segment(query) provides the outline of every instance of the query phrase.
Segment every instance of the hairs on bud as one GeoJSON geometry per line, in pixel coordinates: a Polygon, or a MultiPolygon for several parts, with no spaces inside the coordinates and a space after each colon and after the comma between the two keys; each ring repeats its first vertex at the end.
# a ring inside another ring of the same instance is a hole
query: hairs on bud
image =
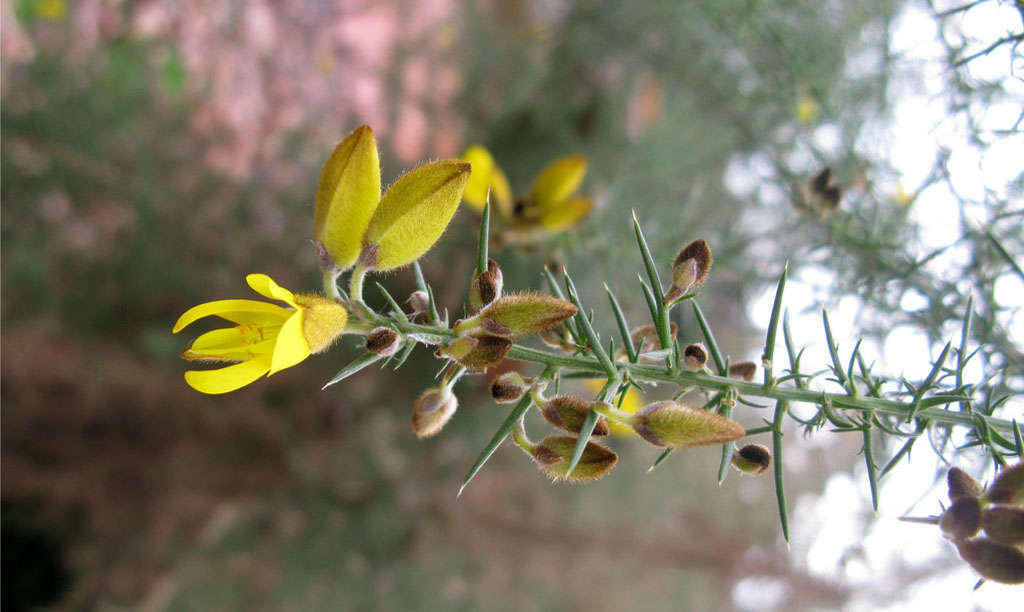
{"type": "Polygon", "coordinates": [[[985,508],[982,513],[981,525],[987,536],[994,540],[1005,544],[1018,545],[1024,543],[1024,508],[1018,506],[1004,505],[993,505],[985,508]]]}
{"type": "Polygon", "coordinates": [[[519,401],[528,389],[527,383],[519,373],[514,371],[510,371],[503,374],[494,379],[490,386],[491,397],[499,404],[512,403],[519,401]]]}
{"type": "Polygon", "coordinates": [[[426,291],[418,290],[411,293],[407,301],[411,309],[411,314],[416,315],[426,313],[429,309],[429,304],[430,302],[429,295],[426,291]]]}
{"type": "MultiPolygon", "coordinates": [[[[567,432],[579,434],[586,419],[592,408],[593,403],[578,396],[572,395],[562,395],[549,399],[544,398],[538,391],[533,394],[534,401],[538,406],[546,421],[552,425],[567,432]]],[[[595,436],[605,436],[610,432],[606,418],[600,417],[596,423],[592,433],[595,436]]]]}
{"type": "Polygon", "coordinates": [[[959,554],[976,572],[986,579],[1006,584],[1019,584],[1024,583],[1024,553],[1018,548],[982,537],[955,542],[959,554]]]}
{"type": "Polygon", "coordinates": [[[979,530],[981,523],[981,504],[977,498],[965,497],[958,500],[945,510],[939,520],[940,529],[945,537],[953,541],[963,540],[975,536],[979,530]]]}
{"type": "Polygon", "coordinates": [[[665,305],[670,305],[701,285],[708,275],[713,263],[713,257],[710,249],[705,240],[699,238],[689,243],[680,250],[675,259],[672,267],[673,277],[672,285],[664,296],[665,305]]]}
{"type": "Polygon", "coordinates": [[[470,308],[474,311],[478,311],[502,296],[503,276],[500,267],[493,259],[488,259],[488,268],[482,273],[474,273],[471,284],[469,295],[470,308]]]}
{"type": "Polygon", "coordinates": [[[536,446],[531,454],[541,469],[554,481],[587,482],[599,479],[609,472],[617,464],[618,455],[613,451],[595,442],[588,442],[578,463],[570,475],[566,474],[577,439],[575,436],[548,436],[536,446]]]}
{"type": "Polygon", "coordinates": [[[1002,469],[996,476],[986,493],[985,498],[993,503],[1012,504],[1024,503],[1024,461],[1002,469]]]}
{"type": "Polygon", "coordinates": [[[448,345],[437,350],[434,355],[440,358],[449,357],[470,370],[484,370],[500,362],[510,350],[513,344],[511,339],[484,333],[479,335],[469,336],[461,336],[455,339],[448,345]]]}
{"type": "Polygon", "coordinates": [[[948,495],[951,501],[954,502],[963,497],[971,497],[976,498],[980,497],[983,492],[982,487],[978,481],[960,468],[954,467],[947,472],[947,481],[948,495]]]}
{"type": "Polygon", "coordinates": [[[390,328],[381,326],[372,330],[367,334],[366,341],[366,350],[371,353],[383,356],[390,356],[396,353],[401,345],[399,334],[390,328]]]}
{"type": "Polygon", "coordinates": [[[458,404],[456,396],[446,387],[428,389],[421,394],[414,404],[411,419],[412,429],[416,436],[422,438],[430,437],[441,431],[457,409],[458,404]]]}
{"type": "Polygon", "coordinates": [[[682,448],[719,444],[734,441],[745,436],[745,430],[739,423],[715,413],[698,409],[675,401],[660,401],[647,406],[635,414],[634,429],[639,435],[655,446],[670,446],[682,448]]]}

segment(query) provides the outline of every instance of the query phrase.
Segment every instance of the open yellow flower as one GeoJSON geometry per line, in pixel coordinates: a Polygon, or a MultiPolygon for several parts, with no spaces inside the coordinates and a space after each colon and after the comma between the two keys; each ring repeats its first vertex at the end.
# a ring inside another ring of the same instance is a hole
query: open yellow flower
{"type": "Polygon", "coordinates": [[[341,304],[318,295],[294,294],[276,284],[268,275],[250,273],[246,278],[248,285],[259,294],[285,303],[289,308],[266,302],[244,299],[215,301],[198,305],[185,312],[174,325],[173,334],[206,316],[218,316],[237,325],[233,327],[214,330],[200,336],[181,353],[187,360],[240,362],[220,369],[186,371],[185,382],[198,391],[209,394],[226,393],[250,384],[263,375],[270,375],[299,363],[311,354],[325,351],[343,331],[349,314],[341,304]]]}

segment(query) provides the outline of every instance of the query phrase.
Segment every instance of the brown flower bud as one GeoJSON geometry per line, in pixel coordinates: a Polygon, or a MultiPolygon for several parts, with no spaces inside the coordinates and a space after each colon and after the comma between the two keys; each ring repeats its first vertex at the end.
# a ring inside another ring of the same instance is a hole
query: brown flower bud
{"type": "Polygon", "coordinates": [[[974,536],[979,531],[981,523],[981,505],[977,498],[965,497],[958,500],[945,510],[939,520],[940,529],[946,538],[954,541],[966,539],[974,536]]]}
{"type": "Polygon", "coordinates": [[[572,482],[586,482],[596,480],[602,477],[614,467],[618,458],[615,452],[597,443],[588,442],[578,463],[570,475],[566,475],[571,457],[577,441],[576,436],[548,436],[533,448],[531,454],[541,469],[554,480],[564,480],[572,482]]]}
{"type": "Polygon", "coordinates": [[[375,328],[368,333],[366,339],[366,350],[371,353],[383,356],[389,356],[395,354],[401,346],[399,334],[390,328],[381,326],[375,328]]]}
{"type": "Polygon", "coordinates": [[[555,326],[577,314],[577,308],[569,302],[550,296],[534,293],[523,293],[515,295],[498,298],[486,306],[475,316],[455,323],[455,332],[461,335],[479,329],[489,334],[512,338],[542,331],[555,326]]]}
{"type": "Polygon", "coordinates": [[[757,366],[752,361],[744,361],[729,365],[728,374],[731,379],[732,378],[749,382],[753,380],[757,370],[757,366]]]}
{"type": "Polygon", "coordinates": [[[542,342],[547,346],[571,353],[575,351],[575,346],[568,329],[563,323],[541,331],[538,335],[542,342]]]}
{"type": "Polygon", "coordinates": [[[513,343],[511,339],[487,334],[483,334],[476,336],[462,336],[455,339],[448,345],[440,348],[435,352],[435,356],[442,358],[447,357],[453,359],[461,365],[471,370],[483,370],[500,362],[511,348],[513,343]]]}
{"type": "Polygon", "coordinates": [[[1024,583],[1024,552],[1015,547],[997,542],[987,538],[976,538],[955,542],[959,554],[975,571],[987,580],[1008,584],[1019,584],[1024,583]]]}
{"type": "Polygon", "coordinates": [[[417,290],[410,294],[407,302],[410,306],[412,315],[416,315],[426,313],[429,309],[430,300],[427,291],[417,290]]]}
{"type": "Polygon", "coordinates": [[[740,472],[750,475],[758,475],[764,473],[770,465],[772,454],[765,446],[757,444],[750,444],[741,448],[733,454],[732,461],[732,466],[740,472]]]}
{"type": "Polygon", "coordinates": [[[683,352],[683,361],[686,368],[692,371],[699,371],[703,369],[708,359],[708,355],[707,351],[703,345],[698,343],[686,345],[683,352]]]}
{"type": "Polygon", "coordinates": [[[982,510],[981,525],[987,536],[996,541],[1006,544],[1019,544],[1024,543],[1024,508],[1016,506],[1002,505],[992,505],[982,510]]]}
{"type": "Polygon", "coordinates": [[[675,401],[661,401],[649,405],[637,412],[633,423],[635,431],[647,441],[657,446],[670,446],[683,448],[718,444],[736,440],[745,436],[745,430],[739,423],[715,413],[698,409],[675,401]]]}
{"type": "Polygon", "coordinates": [[[994,503],[1009,504],[1018,504],[1024,502],[1024,462],[1002,469],[996,476],[993,482],[989,487],[985,495],[986,499],[994,503]]]}
{"type": "Polygon", "coordinates": [[[471,309],[475,312],[501,297],[503,285],[503,276],[500,267],[493,259],[488,259],[488,268],[482,273],[474,273],[469,293],[469,301],[471,309]]]}
{"type": "Polygon", "coordinates": [[[421,394],[414,405],[411,420],[413,430],[416,436],[423,438],[435,435],[444,427],[456,410],[458,403],[454,394],[446,387],[428,389],[421,394]]]}
{"type": "Polygon", "coordinates": [[[979,482],[967,473],[959,468],[953,467],[947,472],[947,479],[948,495],[951,501],[954,502],[963,497],[970,497],[977,498],[984,492],[979,482]]]}
{"type": "Polygon", "coordinates": [[[529,388],[526,382],[518,372],[511,371],[503,374],[494,379],[490,386],[490,391],[493,399],[500,404],[517,402],[525,393],[529,388]]]}
{"type": "MultiPolygon", "coordinates": [[[[591,410],[593,403],[578,396],[570,395],[561,395],[547,400],[538,392],[533,395],[534,401],[540,409],[543,416],[551,425],[569,432],[579,434],[586,418],[591,410]]],[[[602,417],[597,420],[592,436],[604,436],[610,433],[606,418],[602,417]]]]}
{"type": "Polygon", "coordinates": [[[808,185],[812,201],[818,208],[829,211],[837,210],[841,197],[841,189],[834,184],[833,177],[833,172],[831,167],[826,166],[816,175],[811,180],[808,185]]]}
{"type": "Polygon", "coordinates": [[[703,239],[697,239],[686,245],[677,255],[672,266],[673,278],[672,284],[664,297],[664,304],[670,305],[699,287],[707,277],[713,263],[713,258],[709,247],[703,239]]]}
{"type": "MultiPolygon", "coordinates": [[[[631,340],[638,354],[641,354],[662,348],[660,338],[658,334],[656,326],[652,324],[648,324],[639,326],[630,331],[631,340]]],[[[675,340],[678,330],[677,324],[673,322],[670,325],[670,336],[671,342],[675,340]]]]}

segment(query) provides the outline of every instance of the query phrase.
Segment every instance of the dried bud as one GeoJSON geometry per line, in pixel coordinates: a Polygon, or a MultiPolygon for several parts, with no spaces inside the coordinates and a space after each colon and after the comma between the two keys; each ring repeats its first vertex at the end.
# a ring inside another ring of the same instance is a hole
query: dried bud
{"type": "Polygon", "coordinates": [[[477,336],[462,336],[455,339],[448,345],[440,348],[434,354],[440,358],[447,357],[453,359],[466,368],[472,370],[483,370],[500,362],[512,347],[513,341],[507,338],[485,334],[477,336]]]}
{"type": "Polygon", "coordinates": [[[698,343],[686,345],[683,352],[684,362],[685,367],[692,371],[699,371],[703,370],[708,359],[708,355],[707,351],[703,345],[698,343]]]}
{"type": "Polygon", "coordinates": [[[965,497],[958,500],[943,512],[939,522],[940,529],[946,538],[954,541],[966,539],[974,536],[979,531],[981,523],[981,505],[977,498],[965,497]]]}
{"type": "Polygon", "coordinates": [[[1006,544],[1019,544],[1024,543],[1024,508],[1006,505],[993,505],[984,509],[981,518],[981,525],[987,536],[996,541],[1006,544]]]}
{"type": "Polygon", "coordinates": [[[749,382],[753,380],[757,370],[756,365],[750,361],[744,361],[729,365],[728,374],[731,379],[732,378],[749,382]]]}
{"type": "Polygon", "coordinates": [[[474,273],[469,293],[470,308],[475,312],[501,297],[503,285],[503,276],[500,267],[493,259],[488,259],[488,269],[482,273],[474,273]]]}
{"type": "Polygon", "coordinates": [[[713,258],[709,247],[703,239],[697,239],[686,245],[677,255],[672,266],[673,278],[672,284],[664,297],[664,304],[670,305],[686,295],[693,292],[706,278],[712,266],[713,258]]]}
{"type": "Polygon", "coordinates": [[[827,210],[833,210],[837,209],[841,198],[841,189],[834,184],[831,167],[826,167],[813,177],[809,183],[809,191],[814,204],[818,207],[827,210]]]}
{"type": "MultiPolygon", "coordinates": [[[[569,432],[579,434],[585,420],[592,408],[592,403],[578,396],[570,395],[563,395],[548,399],[543,398],[539,392],[533,394],[534,401],[540,409],[544,417],[551,425],[569,432]]],[[[610,433],[606,418],[602,417],[597,420],[592,436],[604,436],[610,433]]]]}
{"type": "Polygon", "coordinates": [[[366,341],[366,350],[371,353],[383,356],[390,356],[396,353],[401,345],[399,334],[390,328],[381,326],[373,329],[367,334],[366,341]]]}
{"type": "Polygon", "coordinates": [[[1024,502],[1024,463],[1018,463],[1000,471],[988,489],[985,496],[989,502],[1004,504],[1018,504],[1024,502]]]}
{"type": "Polygon", "coordinates": [[[566,480],[572,482],[586,482],[596,480],[602,477],[614,467],[618,458],[615,452],[594,442],[588,442],[578,463],[570,476],[566,474],[577,439],[571,436],[549,436],[534,447],[531,454],[542,470],[554,480],[566,480]]]}
{"type": "Polygon", "coordinates": [[[699,409],[673,401],[661,401],[646,406],[635,415],[634,430],[646,440],[657,446],[670,446],[683,448],[718,444],[736,440],[745,436],[745,430],[739,423],[715,413],[699,409]]]}
{"type": "Polygon", "coordinates": [[[456,410],[458,403],[454,394],[446,387],[428,389],[421,394],[414,405],[411,421],[414,433],[421,438],[429,437],[438,433],[450,419],[456,410]]]}
{"type": "Polygon", "coordinates": [[[416,315],[426,313],[429,309],[430,300],[427,292],[421,290],[417,290],[410,294],[407,302],[410,306],[412,315],[416,315]]]}
{"type": "Polygon", "coordinates": [[[457,334],[464,334],[479,328],[489,334],[513,338],[542,331],[563,322],[577,313],[577,308],[569,302],[550,296],[533,293],[524,293],[498,298],[482,309],[476,316],[457,322],[454,328],[457,334]]]}
{"type": "Polygon", "coordinates": [[[571,353],[575,351],[575,345],[567,327],[563,324],[562,324],[540,331],[538,335],[542,342],[547,346],[571,353]]]}
{"type": "Polygon", "coordinates": [[[987,538],[977,538],[956,542],[957,549],[961,557],[979,574],[987,580],[1008,584],[1019,584],[1024,583],[1024,552],[1015,547],[997,542],[987,538]]]}
{"type": "MultiPolygon", "coordinates": [[[[660,338],[658,334],[656,326],[652,324],[648,324],[639,326],[630,331],[631,340],[638,354],[642,354],[648,352],[661,348],[660,338]]],[[[673,321],[670,325],[670,337],[673,342],[678,332],[678,326],[673,321]]]]}
{"type": "Polygon", "coordinates": [[[529,387],[527,383],[519,373],[514,371],[510,371],[503,374],[493,380],[490,386],[490,391],[493,399],[500,404],[517,402],[525,393],[529,387]]]}
{"type": "Polygon", "coordinates": [[[770,465],[771,461],[771,453],[765,446],[757,444],[750,444],[741,448],[733,454],[732,461],[732,466],[740,472],[751,475],[759,475],[766,471],[770,465]]]}
{"type": "Polygon", "coordinates": [[[947,479],[948,495],[951,501],[955,502],[959,499],[965,497],[970,497],[977,498],[984,492],[979,482],[967,473],[959,468],[953,467],[947,472],[947,479]]]}

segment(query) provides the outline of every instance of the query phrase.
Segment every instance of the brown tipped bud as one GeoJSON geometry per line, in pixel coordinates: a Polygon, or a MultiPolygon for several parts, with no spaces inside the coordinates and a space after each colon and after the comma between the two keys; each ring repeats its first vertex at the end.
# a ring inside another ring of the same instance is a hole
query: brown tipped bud
{"type": "Polygon", "coordinates": [[[549,436],[534,447],[532,455],[539,466],[548,476],[557,481],[562,480],[573,482],[586,482],[596,480],[602,477],[614,467],[618,458],[615,452],[597,443],[588,442],[578,463],[570,475],[566,475],[577,438],[570,436],[549,436]]]}
{"type": "Polygon", "coordinates": [[[411,314],[416,315],[426,313],[429,309],[430,300],[427,291],[418,290],[411,293],[407,301],[411,309],[411,314]]]}
{"type": "Polygon", "coordinates": [[[729,365],[728,374],[731,379],[732,378],[749,382],[753,380],[757,370],[757,366],[752,361],[744,361],[729,365]]]}
{"type": "Polygon", "coordinates": [[[739,423],[715,413],[698,409],[675,401],[661,401],[649,405],[637,412],[634,427],[635,431],[647,441],[657,446],[670,446],[683,448],[718,444],[736,440],[745,436],[745,430],[739,423]]]}
{"type": "Polygon", "coordinates": [[[708,355],[707,351],[703,345],[698,343],[686,345],[683,352],[683,361],[686,368],[692,371],[699,371],[703,369],[708,359],[708,355]]]}
{"type": "Polygon", "coordinates": [[[458,322],[455,327],[456,333],[465,333],[475,328],[479,328],[490,334],[513,338],[542,331],[553,327],[577,314],[577,308],[569,302],[550,296],[533,293],[524,293],[499,298],[487,305],[474,317],[458,322]]]}
{"type": "MultiPolygon", "coordinates": [[[[551,425],[569,432],[579,434],[586,418],[591,410],[592,403],[580,397],[572,395],[562,395],[547,400],[535,393],[534,398],[544,417],[551,425]]],[[[592,436],[604,436],[610,433],[606,418],[602,417],[597,420],[592,436]]]]}
{"type": "Polygon", "coordinates": [[[478,336],[462,336],[455,339],[448,345],[437,350],[434,355],[440,358],[447,357],[453,359],[461,365],[471,370],[483,370],[500,362],[511,348],[513,343],[511,339],[492,335],[483,334],[478,336]]]}
{"type": "Polygon", "coordinates": [[[982,487],[979,482],[967,473],[959,468],[953,467],[947,472],[947,479],[948,495],[952,503],[964,497],[971,497],[976,498],[980,497],[983,491],[982,487]]]}
{"type": "Polygon", "coordinates": [[[812,178],[808,185],[809,190],[812,201],[817,207],[828,211],[832,211],[838,208],[841,197],[841,189],[833,183],[832,167],[826,167],[812,178]]]}
{"type": "Polygon", "coordinates": [[[366,341],[366,350],[371,353],[383,356],[390,356],[396,353],[401,345],[399,334],[390,328],[381,326],[373,329],[367,334],[366,341]]]}
{"type": "MultiPolygon", "coordinates": [[[[639,326],[630,331],[631,340],[638,354],[642,354],[648,352],[661,348],[660,338],[658,334],[656,326],[652,324],[648,324],[639,326]]],[[[673,342],[678,332],[678,326],[674,322],[670,324],[670,338],[673,342]]]]}
{"type": "Polygon", "coordinates": [[[574,352],[575,347],[568,329],[564,324],[562,324],[540,331],[538,335],[542,342],[549,347],[558,349],[570,353],[574,352]]]}
{"type": "Polygon", "coordinates": [[[764,473],[770,465],[772,454],[765,446],[757,444],[750,444],[741,448],[733,454],[732,461],[732,466],[740,472],[750,475],[758,475],[764,473]]]}
{"type": "Polygon", "coordinates": [[[966,539],[974,536],[979,531],[981,523],[981,505],[977,498],[965,497],[956,501],[944,511],[939,521],[940,529],[946,538],[954,541],[966,539]]]}
{"type": "Polygon", "coordinates": [[[1014,545],[1024,543],[1024,508],[1006,505],[993,505],[984,509],[981,518],[981,525],[987,536],[996,541],[1006,544],[1014,545]]]}
{"type": "Polygon", "coordinates": [[[503,276],[500,267],[493,259],[488,259],[488,269],[482,273],[474,273],[469,293],[470,308],[475,312],[501,297],[503,285],[503,276]]]}
{"type": "Polygon", "coordinates": [[[1024,463],[1018,463],[1000,471],[986,492],[985,498],[993,503],[1008,504],[1018,504],[1024,502],[1024,463]]]}
{"type": "Polygon", "coordinates": [[[421,394],[414,405],[411,420],[413,430],[416,436],[423,438],[435,435],[444,427],[456,410],[458,403],[454,394],[446,387],[428,389],[421,394]]]}
{"type": "Polygon", "coordinates": [[[511,371],[503,374],[493,380],[490,386],[490,391],[493,399],[500,404],[517,402],[525,393],[529,388],[526,382],[518,372],[511,371]]]}
{"type": "Polygon", "coordinates": [[[810,180],[810,187],[811,191],[817,194],[823,193],[832,182],[832,167],[826,166],[810,180]]]}
{"type": "Polygon", "coordinates": [[[986,579],[1006,584],[1019,584],[1024,583],[1024,552],[1015,547],[997,542],[987,538],[977,538],[956,542],[957,549],[961,557],[979,574],[986,579]]]}
{"type": "Polygon", "coordinates": [[[672,284],[664,298],[665,305],[669,305],[693,291],[703,283],[707,276],[713,263],[713,259],[710,248],[703,239],[697,239],[686,245],[677,255],[672,266],[673,278],[672,284]]]}

